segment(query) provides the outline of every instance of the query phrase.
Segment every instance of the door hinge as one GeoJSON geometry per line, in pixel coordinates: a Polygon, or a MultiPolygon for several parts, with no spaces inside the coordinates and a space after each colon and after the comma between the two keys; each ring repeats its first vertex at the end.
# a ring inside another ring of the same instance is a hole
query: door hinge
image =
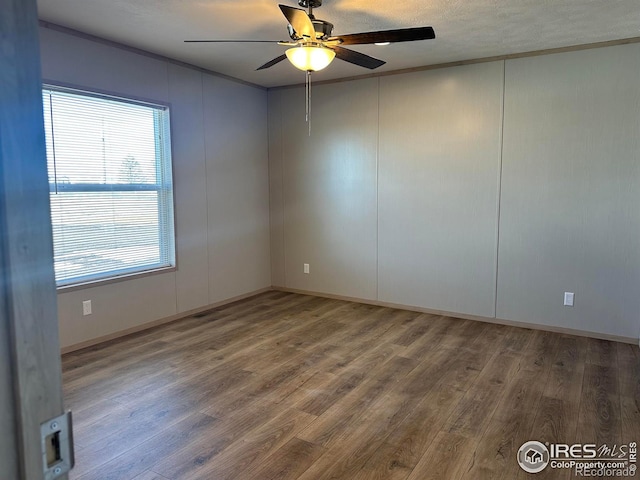
{"type": "Polygon", "coordinates": [[[74,455],[72,427],[72,413],[69,411],[59,416],[41,424],[41,438],[44,480],[54,480],[67,473],[73,468],[75,460],[74,455]]]}

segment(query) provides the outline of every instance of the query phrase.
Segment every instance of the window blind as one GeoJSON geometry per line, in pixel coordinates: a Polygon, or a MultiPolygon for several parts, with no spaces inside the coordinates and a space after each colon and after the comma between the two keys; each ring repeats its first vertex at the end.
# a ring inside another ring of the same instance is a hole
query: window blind
{"type": "Polygon", "coordinates": [[[163,106],[145,104],[88,93],[54,88],[44,88],[43,99],[56,280],[59,286],[64,286],[173,266],[175,262],[173,204],[168,109],[163,106]]]}

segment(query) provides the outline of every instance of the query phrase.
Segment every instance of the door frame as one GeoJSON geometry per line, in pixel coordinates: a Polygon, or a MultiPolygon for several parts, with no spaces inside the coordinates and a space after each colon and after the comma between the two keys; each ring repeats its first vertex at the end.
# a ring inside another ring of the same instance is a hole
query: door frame
{"type": "Polygon", "coordinates": [[[43,460],[40,425],[63,412],[61,368],[57,313],[57,299],[53,266],[53,255],[45,142],[43,122],[38,24],[36,0],[0,0],[0,133],[0,393],[0,425],[4,432],[0,436],[0,462],[3,478],[36,480],[43,478],[43,460]]]}

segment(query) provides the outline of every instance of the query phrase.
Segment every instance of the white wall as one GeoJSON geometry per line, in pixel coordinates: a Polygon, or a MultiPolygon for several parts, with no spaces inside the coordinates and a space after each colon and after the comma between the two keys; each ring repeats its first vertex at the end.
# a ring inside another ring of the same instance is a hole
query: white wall
{"type": "Polygon", "coordinates": [[[637,339],[640,322],[640,197],[640,81],[640,45],[636,44],[449,68],[313,87],[313,132],[310,140],[304,136],[304,102],[302,89],[271,90],[269,94],[269,147],[273,284],[286,287],[356,297],[456,313],[637,339]],[[575,291],[575,307],[562,307],[563,291],[575,291]],[[302,275],[302,262],[311,263],[311,275],[302,275]]]}
{"type": "Polygon", "coordinates": [[[640,315],[640,74],[640,44],[508,61],[506,67],[505,116],[497,312],[498,317],[637,338],[640,315]],[[564,291],[575,292],[575,307],[563,307],[564,291]]]}
{"type": "Polygon", "coordinates": [[[40,28],[43,79],[49,81],[170,104],[171,110],[178,270],[83,289],[63,292],[58,295],[61,343],[63,347],[80,343],[208,305],[270,286],[268,150],[267,129],[267,91],[100,43],[46,28],[40,28]],[[93,300],[93,315],[82,317],[81,301],[93,300]]]}
{"type": "Polygon", "coordinates": [[[267,92],[205,74],[203,80],[205,110],[204,114],[208,211],[209,301],[215,302],[270,286],[268,151],[267,122],[267,92]]]}
{"type": "Polygon", "coordinates": [[[503,63],[495,62],[381,78],[380,86],[379,207],[378,249],[379,300],[387,302],[490,317],[494,315],[498,190],[500,159],[503,63]]]}
{"type": "MultiPolygon", "coordinates": [[[[305,118],[303,89],[286,90],[284,97],[290,102],[284,102],[280,120],[282,135],[282,168],[280,172],[284,174],[282,197],[284,207],[283,242],[286,247],[284,259],[284,274],[286,285],[295,285],[301,289],[339,294],[358,298],[373,299],[376,295],[376,235],[377,91],[378,79],[352,82],[346,88],[340,83],[313,90],[312,122],[313,134],[309,136],[305,118]],[[303,273],[303,263],[310,264],[311,276],[303,273]]],[[[278,171],[272,167],[272,175],[278,171]]]]}

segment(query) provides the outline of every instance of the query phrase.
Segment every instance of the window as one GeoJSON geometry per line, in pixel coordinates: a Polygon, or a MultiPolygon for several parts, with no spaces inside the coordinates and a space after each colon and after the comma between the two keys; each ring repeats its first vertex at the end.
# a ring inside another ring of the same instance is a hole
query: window
{"type": "Polygon", "coordinates": [[[65,286],[174,266],[175,262],[173,203],[169,130],[169,113],[166,107],[71,90],[50,87],[43,90],[43,99],[53,235],[55,273],[58,286],[65,286]]]}

